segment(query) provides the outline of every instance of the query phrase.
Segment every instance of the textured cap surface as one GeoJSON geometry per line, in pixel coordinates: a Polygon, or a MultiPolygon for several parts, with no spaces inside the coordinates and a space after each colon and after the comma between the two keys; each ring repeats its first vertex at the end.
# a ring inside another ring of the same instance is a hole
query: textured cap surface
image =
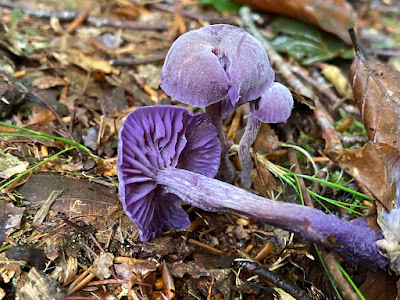
{"type": "Polygon", "coordinates": [[[294,104],[292,95],[290,91],[283,85],[279,83],[274,82],[272,86],[265,91],[261,96],[260,100],[258,103],[259,108],[254,112],[250,115],[255,118],[264,123],[278,123],[286,121],[289,118],[294,104]]]}
{"type": "Polygon", "coordinates": [[[179,37],[172,45],[167,55],[161,74],[161,88],[169,95],[183,103],[198,107],[207,106],[222,100],[228,101],[234,106],[241,99],[242,103],[260,98],[262,92],[270,86],[274,79],[274,73],[271,67],[266,53],[262,45],[258,40],[241,28],[224,24],[216,24],[191,31],[179,37]]]}
{"type": "Polygon", "coordinates": [[[158,185],[155,179],[157,170],[170,167],[177,167],[212,177],[217,173],[220,162],[221,145],[217,137],[217,132],[214,126],[210,124],[209,117],[205,114],[192,115],[184,108],[172,106],[153,106],[139,108],[130,113],[120,131],[120,136],[118,148],[118,173],[120,185],[119,190],[120,200],[126,213],[135,223],[139,230],[142,241],[146,241],[153,238],[165,228],[174,228],[185,229],[190,223],[188,217],[180,205],[180,199],[176,196],[165,192],[162,186],[158,185]]]}

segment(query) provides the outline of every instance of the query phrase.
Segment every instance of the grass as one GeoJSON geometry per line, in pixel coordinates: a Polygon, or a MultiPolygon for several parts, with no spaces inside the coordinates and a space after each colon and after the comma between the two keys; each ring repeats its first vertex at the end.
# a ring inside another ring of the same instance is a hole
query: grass
{"type": "Polygon", "coordinates": [[[52,139],[58,141],[64,142],[64,143],[75,147],[86,153],[91,154],[91,152],[88,148],[81,144],[75,141],[68,139],[60,137],[50,135],[32,130],[26,128],[13,125],[4,122],[0,122],[0,125],[18,130],[24,131],[29,133],[31,134],[13,133],[15,132],[9,133],[0,133],[0,136],[17,136],[35,138],[47,138],[52,139]]]}
{"type": "Polygon", "coordinates": [[[4,184],[0,186],[0,190],[4,189],[13,182],[17,180],[45,163],[62,154],[63,153],[70,151],[76,148],[86,153],[87,153],[93,157],[95,157],[88,148],[81,144],[75,141],[68,139],[60,137],[50,135],[32,130],[22,127],[17,126],[2,122],[0,122],[0,125],[29,133],[29,134],[20,133],[16,132],[6,133],[0,133],[0,136],[16,136],[34,138],[44,138],[51,139],[62,142],[66,144],[72,146],[67,148],[60,151],[46,159],[40,162],[34,166],[19,174],[15,177],[4,184]]]}

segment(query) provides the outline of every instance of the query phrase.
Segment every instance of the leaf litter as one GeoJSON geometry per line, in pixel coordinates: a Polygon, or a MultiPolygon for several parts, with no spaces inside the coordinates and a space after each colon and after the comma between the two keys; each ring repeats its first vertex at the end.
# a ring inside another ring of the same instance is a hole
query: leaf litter
{"type": "MultiPolygon", "coordinates": [[[[207,212],[185,205],[192,222],[187,230],[164,232],[148,243],[141,243],[137,229],[123,212],[117,196],[116,155],[119,129],[128,113],[142,105],[177,104],[158,87],[163,58],[174,39],[183,32],[209,24],[207,20],[222,20],[227,16],[191,0],[171,5],[117,1],[112,6],[90,1],[69,2],[67,7],[56,1],[32,1],[28,3],[1,1],[0,6],[6,34],[0,37],[0,66],[8,72],[0,76],[0,121],[51,135],[74,140],[91,149],[91,155],[79,150],[70,150],[48,161],[3,190],[2,201],[0,263],[2,285],[0,295],[27,297],[38,299],[81,297],[152,299],[259,299],[277,298],[277,292],[251,271],[241,269],[235,260],[239,258],[257,261],[283,278],[282,297],[290,291],[290,284],[294,284],[314,299],[340,299],[331,284],[312,245],[288,232],[233,214],[207,212]],[[48,209],[42,205],[50,199],[54,201],[48,209]]],[[[277,80],[284,83],[297,82],[292,87],[297,101],[292,116],[287,123],[262,127],[254,146],[253,192],[291,202],[299,202],[299,195],[276,174],[277,170],[264,163],[266,158],[275,165],[290,168],[287,148],[281,146],[292,132],[293,143],[307,149],[320,170],[318,177],[326,178],[340,172],[348,186],[373,196],[377,201],[365,203],[370,209],[361,209],[372,228],[378,229],[377,218],[382,209],[391,210],[396,200],[396,185],[393,170],[398,158],[398,73],[388,66],[385,57],[378,62],[355,59],[349,81],[342,75],[350,71],[350,60],[331,60],[343,54],[347,46],[332,36],[319,33],[313,36],[312,31],[306,34],[314,42],[341,46],[316,53],[302,47],[305,57],[310,58],[308,67],[300,67],[294,62],[299,56],[279,58],[287,66],[299,68],[303,73],[277,73],[277,80]],[[344,120],[338,109],[343,109],[349,117],[364,124],[369,142],[359,142],[363,136],[343,135],[351,126],[335,131],[334,122],[344,120]],[[349,85],[353,90],[360,114],[355,110],[349,85]],[[339,100],[334,102],[325,95],[328,90],[339,100]],[[329,71],[324,58],[337,69],[329,71]]],[[[308,21],[338,36],[348,44],[350,40],[344,29],[355,20],[362,30],[380,29],[379,24],[366,20],[358,5],[353,8],[344,1],[317,1],[305,10],[307,3],[298,3],[298,9],[284,13],[308,21]]],[[[28,136],[0,136],[0,149],[19,167],[4,178],[13,177],[39,162],[68,147],[64,141],[28,136]]],[[[384,269],[374,272],[346,262],[336,255],[336,260],[345,268],[366,299],[396,299],[399,278],[384,269]],[[376,283],[383,277],[385,284],[376,283]]],[[[243,0],[258,9],[258,31],[268,37],[273,37],[271,21],[277,17],[264,11],[282,14],[282,5],[243,0]]],[[[224,130],[236,145],[246,126],[247,107],[242,107],[225,120],[224,130]]],[[[307,188],[343,202],[354,202],[354,196],[306,181],[307,188]]],[[[303,174],[312,175],[314,171],[309,161],[298,152],[298,167],[303,174]]],[[[327,208],[343,218],[354,218],[346,210],[328,204],[327,208]]],[[[287,47],[295,47],[306,33],[298,26],[296,39],[287,40],[287,47]]],[[[22,133],[15,129],[0,125],[0,133],[22,133]]],[[[231,24],[241,23],[241,15],[230,13],[231,24]]],[[[233,151],[230,158],[238,171],[240,167],[237,155],[233,151]]],[[[382,49],[382,43],[371,43],[372,51],[382,49]]],[[[389,29],[391,16],[385,15],[385,26],[389,29]]],[[[279,27],[283,35],[291,27],[279,27]]],[[[221,1],[219,9],[224,10],[225,2],[221,1]]],[[[381,13],[387,7],[380,3],[381,13]]]]}

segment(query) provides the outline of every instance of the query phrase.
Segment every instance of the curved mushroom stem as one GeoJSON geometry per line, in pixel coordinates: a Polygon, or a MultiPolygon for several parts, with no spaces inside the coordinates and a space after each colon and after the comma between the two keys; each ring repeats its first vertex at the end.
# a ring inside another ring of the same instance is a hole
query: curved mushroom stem
{"type": "Polygon", "coordinates": [[[206,113],[210,116],[212,124],[217,128],[218,136],[221,143],[222,148],[221,155],[221,163],[218,174],[217,172],[216,178],[232,184],[235,174],[235,169],[232,163],[229,158],[228,153],[230,146],[226,141],[224,132],[222,126],[222,110],[221,112],[222,106],[221,101],[210,105],[206,107],[206,113]]]}
{"type": "Polygon", "coordinates": [[[365,224],[350,223],[333,215],[328,215],[319,210],[295,204],[275,201],[258,196],[229,184],[186,170],[173,168],[166,168],[157,171],[156,180],[157,184],[163,185],[165,191],[176,195],[186,202],[192,205],[208,211],[220,211],[238,213],[299,234],[303,237],[338,253],[349,261],[366,265],[373,269],[387,265],[387,259],[380,254],[376,243],[377,237],[374,231],[365,224]]]}
{"type": "Polygon", "coordinates": [[[261,122],[257,119],[252,117],[251,114],[253,112],[256,110],[256,101],[252,101],[250,104],[250,114],[248,118],[246,127],[243,135],[239,143],[238,154],[242,169],[241,173],[240,173],[242,185],[247,188],[251,188],[250,187],[252,183],[251,176],[251,172],[253,169],[253,161],[250,155],[250,149],[256,138],[260,128],[261,122]]]}

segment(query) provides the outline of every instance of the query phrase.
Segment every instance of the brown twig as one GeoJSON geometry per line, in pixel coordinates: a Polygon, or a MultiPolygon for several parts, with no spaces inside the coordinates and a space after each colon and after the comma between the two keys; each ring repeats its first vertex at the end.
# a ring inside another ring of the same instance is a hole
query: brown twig
{"type": "Polygon", "coordinates": [[[319,250],[321,254],[329,272],[332,276],[340,291],[344,299],[349,300],[360,300],[360,297],[356,294],[351,286],[347,280],[343,275],[333,255],[324,249],[319,249],[319,250]]]}
{"type": "Polygon", "coordinates": [[[157,54],[144,58],[125,58],[113,59],[110,63],[114,66],[130,66],[146,64],[160,62],[164,60],[166,56],[166,52],[161,54],[157,54]]]}
{"type": "Polygon", "coordinates": [[[296,299],[303,300],[311,300],[312,298],[304,291],[289,281],[277,274],[265,268],[260,266],[256,263],[250,262],[238,262],[239,266],[249,271],[253,274],[255,274],[267,280],[276,286],[284,290],[291,295],[296,299]]]}

